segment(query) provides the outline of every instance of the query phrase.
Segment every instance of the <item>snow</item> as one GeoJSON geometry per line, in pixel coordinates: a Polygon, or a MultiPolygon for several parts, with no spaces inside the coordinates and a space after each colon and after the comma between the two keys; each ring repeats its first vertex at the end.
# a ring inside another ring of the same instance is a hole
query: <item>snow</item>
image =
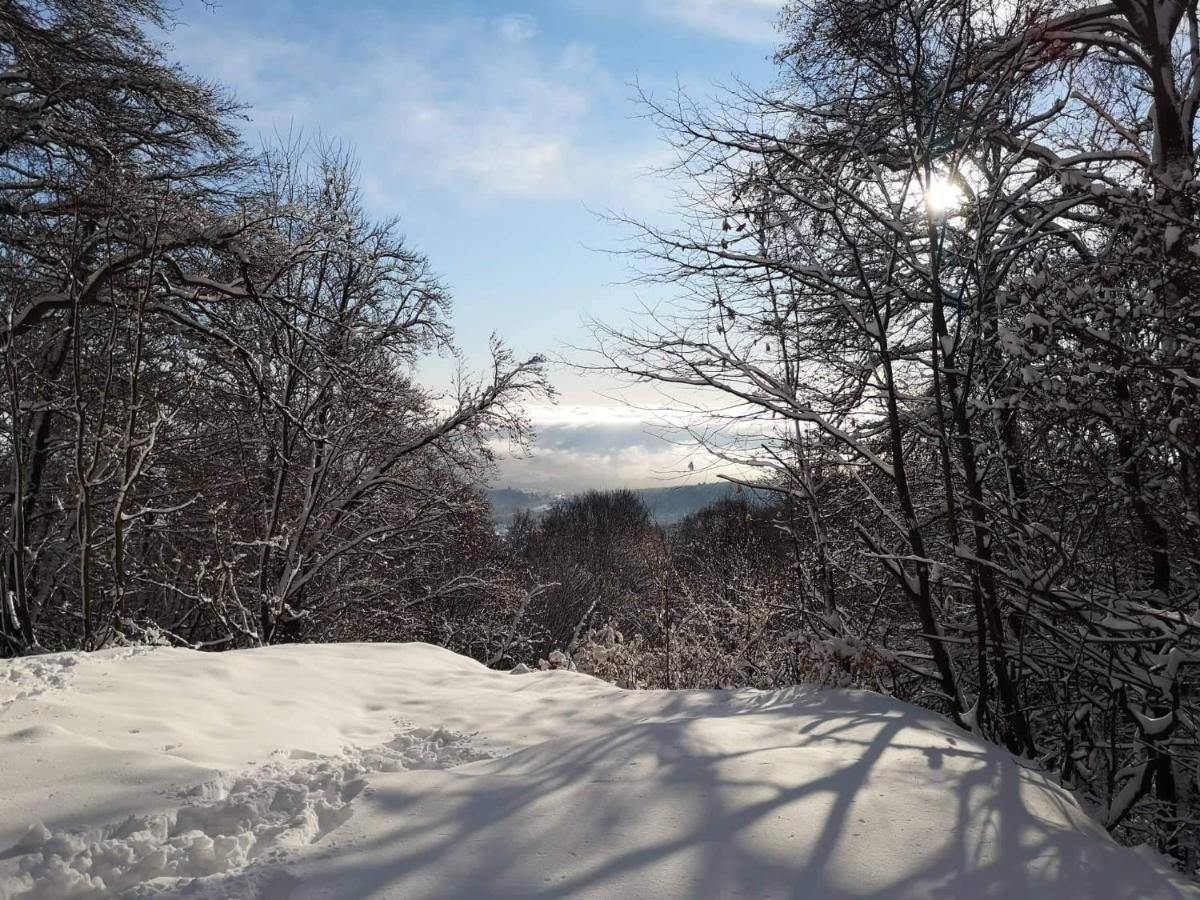
{"type": "Polygon", "coordinates": [[[18,896],[47,897],[86,896],[95,891],[118,892],[156,878],[188,879],[239,871],[255,860],[280,859],[289,849],[304,848],[346,822],[351,813],[350,802],[366,787],[366,774],[447,767],[487,757],[471,749],[463,735],[438,729],[414,729],[379,747],[364,750],[350,749],[331,759],[298,751],[280,753],[269,763],[243,773],[227,786],[220,780],[195,786],[189,793],[197,800],[171,812],[131,817],[122,822],[78,832],[52,832],[39,822],[16,845],[23,851],[19,877],[9,889],[18,896]]]}
{"type": "Polygon", "coordinates": [[[1164,249],[1168,254],[1183,235],[1183,227],[1176,225],[1169,225],[1164,230],[1164,249]]]}
{"type": "MultiPolygon", "coordinates": [[[[1138,721],[1143,733],[1146,737],[1153,738],[1161,736],[1168,732],[1175,723],[1175,715],[1173,710],[1158,716],[1147,716],[1135,709],[1129,710],[1138,721]]],[[[1150,673],[1146,673],[1147,679],[1150,673]]]]}
{"type": "Polygon", "coordinates": [[[1200,897],[1195,887],[1171,875],[1155,855],[1117,847],[1068,793],[999,749],[982,743],[931,713],[870,693],[802,687],[776,692],[629,692],[571,671],[501,673],[427,644],[286,646],[213,654],[166,648],[55,655],[0,663],[0,899],[98,897],[311,900],[319,898],[526,897],[1200,897]]]}

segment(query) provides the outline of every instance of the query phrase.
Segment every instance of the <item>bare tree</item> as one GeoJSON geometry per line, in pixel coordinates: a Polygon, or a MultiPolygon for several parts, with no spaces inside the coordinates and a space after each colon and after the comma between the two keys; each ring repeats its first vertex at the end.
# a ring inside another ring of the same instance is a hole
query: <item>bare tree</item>
{"type": "MultiPolygon", "coordinates": [[[[1195,472],[1196,359],[1192,187],[1197,45],[1195,4],[978,4],[956,0],[855,3],[824,0],[787,9],[781,87],[765,94],[742,89],[717,108],[645,99],[680,150],[680,170],[695,189],[679,230],[643,228],[642,274],[680,286],[681,300],[634,330],[601,329],[608,365],[636,379],[715,393],[738,438],[706,439],[712,451],[763,471],[763,482],[813,506],[820,528],[811,583],[827,582],[830,560],[857,576],[867,558],[907,601],[909,626],[889,638],[896,659],[927,684],[926,698],[964,725],[1055,767],[1105,800],[1112,828],[1122,824],[1155,784],[1161,812],[1139,806],[1168,843],[1180,826],[1175,782],[1195,756],[1186,674],[1196,659],[1195,472]],[[813,471],[837,472],[838,510],[823,501],[813,471]]],[[[876,618],[878,591],[854,578],[839,588],[837,628],[858,638],[876,618]]]]}
{"type": "Polygon", "coordinates": [[[540,358],[519,360],[495,341],[490,372],[461,378],[452,397],[439,397],[415,384],[412,369],[428,353],[453,353],[448,293],[391,222],[374,222],[360,206],[353,160],[330,146],[290,146],[250,155],[236,140],[232,105],[220,91],[169,65],[144,29],[169,22],[158,2],[37,3],[0,5],[0,63],[6,108],[0,151],[4,320],[0,332],[6,387],[0,456],[10,476],[5,500],[0,635],[7,653],[43,646],[94,646],[147,633],[192,646],[223,646],[354,633],[345,622],[356,614],[373,636],[400,636],[415,623],[403,610],[421,605],[435,621],[460,597],[481,595],[498,576],[478,483],[496,437],[524,438],[521,400],[546,389],[540,358]]]}

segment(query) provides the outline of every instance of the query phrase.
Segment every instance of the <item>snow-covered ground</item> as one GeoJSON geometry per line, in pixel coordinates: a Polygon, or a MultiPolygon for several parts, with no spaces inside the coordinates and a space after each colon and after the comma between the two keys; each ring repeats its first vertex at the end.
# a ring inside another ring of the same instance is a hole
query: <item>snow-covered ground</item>
{"type": "Polygon", "coordinates": [[[215,654],[161,648],[63,654],[0,663],[0,898],[252,898],[599,897],[988,897],[1123,898],[1200,897],[1200,890],[1170,875],[1153,856],[1119,848],[1088,818],[1071,796],[995,747],[985,746],[928,712],[867,693],[801,688],[778,692],[628,692],[570,672],[499,673],[433,646],[408,644],[293,646],[215,654]]]}

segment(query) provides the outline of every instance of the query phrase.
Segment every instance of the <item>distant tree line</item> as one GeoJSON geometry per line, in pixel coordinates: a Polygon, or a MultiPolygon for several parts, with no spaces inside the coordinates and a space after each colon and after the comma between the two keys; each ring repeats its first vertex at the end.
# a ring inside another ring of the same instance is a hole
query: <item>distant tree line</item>
{"type": "MultiPolygon", "coordinates": [[[[913,694],[911,678],[871,641],[851,638],[830,639],[822,586],[807,579],[815,561],[804,508],[782,491],[753,497],[749,491],[720,499],[665,527],[653,520],[644,497],[632,490],[590,491],[554,502],[544,514],[520,513],[507,534],[509,563],[522,578],[528,600],[514,624],[502,665],[570,666],[632,688],[775,688],[800,683],[866,686],[909,698],[913,694]]],[[[893,624],[881,618],[864,629],[884,643],[893,624]]]]}

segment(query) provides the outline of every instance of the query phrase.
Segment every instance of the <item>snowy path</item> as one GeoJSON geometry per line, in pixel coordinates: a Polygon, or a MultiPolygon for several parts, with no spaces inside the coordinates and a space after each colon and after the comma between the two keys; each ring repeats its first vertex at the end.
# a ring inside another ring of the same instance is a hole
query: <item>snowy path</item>
{"type": "Polygon", "coordinates": [[[1155,860],[1114,845],[1066,793],[996,748],[982,745],[927,712],[871,694],[801,688],[783,692],[626,692],[572,672],[508,675],[427,645],[337,645],[202,654],[173,649],[58,656],[0,664],[0,900],[119,896],[310,900],[317,898],[518,897],[1200,897],[1200,892],[1167,876],[1155,860]]]}
{"type": "Polygon", "coordinates": [[[351,748],[332,758],[297,751],[277,753],[271,762],[245,772],[227,784],[220,778],[188,789],[186,802],[176,810],[150,815],[133,816],[120,823],[81,830],[50,831],[43,825],[34,825],[18,843],[17,872],[6,889],[14,896],[34,900],[112,894],[136,887],[165,889],[192,879],[236,874],[252,864],[287,861],[291,852],[318,841],[351,818],[351,803],[366,786],[368,777],[376,773],[447,768],[487,756],[471,749],[467,736],[448,731],[417,728],[398,734],[388,743],[366,750],[351,748]]]}

